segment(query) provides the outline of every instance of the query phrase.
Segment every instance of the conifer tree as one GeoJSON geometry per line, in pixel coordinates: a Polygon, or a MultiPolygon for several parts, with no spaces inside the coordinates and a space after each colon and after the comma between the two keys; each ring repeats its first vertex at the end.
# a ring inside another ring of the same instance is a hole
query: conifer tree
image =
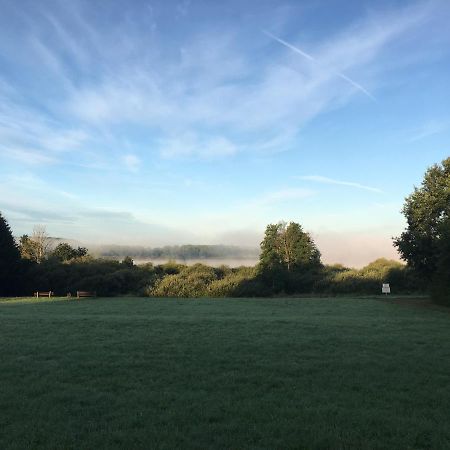
{"type": "Polygon", "coordinates": [[[8,295],[15,290],[15,277],[18,267],[20,259],[20,255],[18,247],[15,241],[8,223],[0,212],[0,295],[8,295]]]}

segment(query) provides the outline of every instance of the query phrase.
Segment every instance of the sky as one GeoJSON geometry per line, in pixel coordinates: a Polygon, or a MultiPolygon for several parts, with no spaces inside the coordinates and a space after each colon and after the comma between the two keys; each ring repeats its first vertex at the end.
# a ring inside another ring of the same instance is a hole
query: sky
{"type": "Polygon", "coordinates": [[[426,168],[450,155],[450,3],[446,0],[412,1],[379,0],[231,1],[58,1],[0,0],[0,211],[7,218],[15,235],[30,234],[35,224],[45,225],[49,234],[89,244],[113,243],[155,246],[170,244],[228,244],[258,246],[267,223],[298,221],[314,238],[326,262],[360,266],[378,257],[398,258],[391,240],[406,226],[401,211],[405,197],[420,183],[426,168]]]}

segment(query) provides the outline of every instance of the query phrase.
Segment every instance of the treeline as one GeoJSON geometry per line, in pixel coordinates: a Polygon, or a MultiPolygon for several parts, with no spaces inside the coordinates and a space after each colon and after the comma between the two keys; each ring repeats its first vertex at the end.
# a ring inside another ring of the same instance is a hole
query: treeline
{"type": "Polygon", "coordinates": [[[84,257],[62,262],[51,258],[39,264],[22,259],[20,272],[16,272],[16,290],[10,291],[14,286],[13,276],[9,280],[8,290],[0,295],[29,296],[37,290],[46,291],[51,290],[58,296],[64,296],[68,293],[75,294],[77,290],[96,291],[98,296],[117,296],[122,295],[160,297],[258,297],[302,294],[331,295],[349,294],[368,295],[379,294],[382,282],[390,282],[395,294],[408,294],[421,291],[421,287],[410,269],[398,262],[380,259],[361,269],[352,269],[341,266],[322,266],[306,272],[291,272],[284,274],[282,282],[268,279],[261,266],[231,268],[227,266],[213,267],[202,264],[197,264],[190,266],[173,262],[157,265],[150,263],[135,266],[129,258],[121,262],[84,257]]]}
{"type": "Polygon", "coordinates": [[[420,288],[412,271],[401,263],[380,259],[360,270],[346,268],[340,265],[328,266],[321,263],[319,251],[310,235],[297,223],[281,223],[268,225],[261,247],[260,262],[253,267],[232,268],[225,266],[215,268],[203,264],[187,265],[173,262],[157,265],[150,263],[138,265],[128,256],[119,261],[91,257],[84,247],[73,248],[67,243],[60,243],[54,249],[43,227],[35,227],[31,236],[24,235],[19,240],[19,246],[15,243],[6,220],[0,214],[0,240],[9,251],[2,254],[3,262],[0,295],[14,295],[27,296],[38,290],[43,291],[51,290],[57,295],[75,294],[79,290],[96,291],[99,296],[131,295],[159,297],[250,297],[303,294],[378,294],[382,282],[391,282],[396,293],[412,293],[420,288]]]}
{"type": "Polygon", "coordinates": [[[108,258],[121,259],[127,256],[140,260],[147,259],[162,259],[187,260],[194,259],[225,258],[241,259],[250,258],[258,258],[259,254],[258,248],[221,245],[178,245],[158,247],[153,248],[138,246],[114,245],[106,245],[104,246],[96,246],[90,247],[90,252],[95,256],[108,258]]]}
{"type": "MultiPolygon", "coordinates": [[[[43,227],[35,227],[31,236],[22,235],[17,243],[5,218],[0,213],[0,295],[28,295],[37,290],[52,290],[59,295],[85,290],[95,291],[100,295],[136,295],[182,297],[233,296],[243,297],[304,294],[379,294],[382,283],[390,283],[393,293],[431,292],[433,300],[441,304],[450,305],[450,157],[440,165],[434,165],[426,172],[423,183],[406,200],[403,212],[407,221],[407,228],[394,242],[406,264],[380,259],[359,270],[347,268],[339,265],[327,266],[322,263],[320,252],[309,233],[305,232],[299,223],[268,224],[261,246],[259,262],[255,267],[230,268],[226,266],[215,268],[200,264],[190,266],[174,263],[155,265],[150,263],[136,266],[130,256],[125,257],[122,262],[93,258],[84,247],[73,248],[67,243],[61,243],[54,248],[43,227]]],[[[179,250],[185,248],[188,255],[219,255],[210,252],[211,246],[166,247],[179,250]]],[[[216,246],[225,250],[231,247],[216,246]]]]}

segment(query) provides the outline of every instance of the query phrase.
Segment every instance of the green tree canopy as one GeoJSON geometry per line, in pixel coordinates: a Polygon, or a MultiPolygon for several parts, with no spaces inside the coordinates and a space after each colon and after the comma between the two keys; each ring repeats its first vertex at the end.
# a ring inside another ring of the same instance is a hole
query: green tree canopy
{"type": "Polygon", "coordinates": [[[292,222],[288,224],[281,222],[277,224],[269,224],[266,229],[265,236],[261,244],[261,250],[259,268],[264,281],[268,284],[275,290],[284,289],[288,278],[294,274],[303,272],[321,266],[320,253],[311,236],[306,232],[302,228],[298,223],[292,222]]]}
{"type": "Polygon", "coordinates": [[[15,264],[20,258],[20,253],[17,245],[12,234],[9,224],[0,212],[0,263],[6,265],[15,264]]]}
{"type": "Polygon", "coordinates": [[[134,266],[134,262],[132,258],[130,256],[126,256],[122,261],[121,263],[126,266],[128,267],[132,267],[134,266]]]}
{"type": "Polygon", "coordinates": [[[438,255],[436,271],[433,278],[432,291],[432,299],[437,303],[450,306],[450,220],[448,220],[442,224],[441,229],[440,247],[438,255]]]}
{"type": "Polygon", "coordinates": [[[19,240],[20,246],[20,254],[23,259],[25,259],[36,262],[38,261],[38,250],[36,242],[26,234],[21,236],[19,240]]]}
{"type": "Polygon", "coordinates": [[[398,237],[394,239],[394,243],[403,259],[429,282],[436,271],[440,252],[443,223],[449,220],[450,214],[450,158],[446,158],[441,164],[435,164],[426,171],[420,188],[415,187],[413,193],[407,197],[402,211],[407,221],[407,226],[404,232],[398,237]]]}
{"type": "Polygon", "coordinates": [[[68,261],[77,258],[85,256],[88,254],[88,249],[83,247],[73,248],[69,243],[59,243],[55,248],[51,255],[52,257],[57,259],[61,261],[68,261]]]}
{"type": "Polygon", "coordinates": [[[20,261],[20,253],[11,231],[10,226],[0,212],[0,295],[8,295],[12,288],[10,285],[12,282],[12,277],[20,261]]]}

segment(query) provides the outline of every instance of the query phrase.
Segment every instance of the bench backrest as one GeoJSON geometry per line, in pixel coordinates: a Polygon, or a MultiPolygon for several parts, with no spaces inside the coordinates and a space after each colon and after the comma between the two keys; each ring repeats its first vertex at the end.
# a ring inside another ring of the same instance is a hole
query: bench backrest
{"type": "Polygon", "coordinates": [[[96,296],[96,292],[82,291],[77,291],[77,296],[78,298],[85,297],[94,297],[96,296]]]}
{"type": "Polygon", "coordinates": [[[51,291],[38,291],[34,293],[34,296],[38,298],[41,297],[49,297],[53,296],[53,292],[51,291]]]}

